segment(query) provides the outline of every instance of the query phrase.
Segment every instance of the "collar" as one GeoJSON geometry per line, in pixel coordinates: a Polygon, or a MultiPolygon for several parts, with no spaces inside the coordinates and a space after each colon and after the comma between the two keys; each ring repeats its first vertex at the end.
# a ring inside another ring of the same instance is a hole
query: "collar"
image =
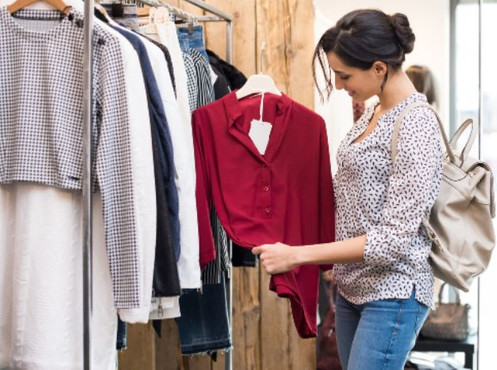
{"type": "MultiPolygon", "coordinates": [[[[224,104],[227,114],[229,127],[233,126],[233,125],[237,119],[243,116],[243,110],[241,109],[239,101],[236,96],[236,89],[229,94],[224,97],[224,104]]],[[[292,101],[288,96],[282,93],[281,97],[280,97],[276,103],[276,115],[280,115],[290,108],[292,101]]]]}

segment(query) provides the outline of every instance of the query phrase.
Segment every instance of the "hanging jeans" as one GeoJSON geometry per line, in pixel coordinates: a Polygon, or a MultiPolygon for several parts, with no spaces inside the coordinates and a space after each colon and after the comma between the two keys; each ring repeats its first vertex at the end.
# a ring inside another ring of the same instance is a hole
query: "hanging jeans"
{"type": "Polygon", "coordinates": [[[428,307],[416,301],[414,289],[409,299],[390,299],[368,302],[364,304],[356,305],[346,300],[338,293],[336,301],[336,327],[338,350],[343,370],[362,370],[375,369],[394,370],[403,369],[404,364],[429,311],[428,307]]]}
{"type": "Polygon", "coordinates": [[[201,293],[196,290],[192,290],[181,295],[180,302],[181,317],[176,319],[179,331],[182,354],[187,355],[201,353],[207,353],[218,350],[229,349],[231,346],[231,333],[229,323],[227,304],[226,280],[223,276],[221,283],[204,285],[201,293]]]}
{"type": "Polygon", "coordinates": [[[203,26],[197,25],[193,27],[192,34],[188,27],[182,27],[177,29],[177,32],[180,45],[182,51],[187,54],[190,54],[189,48],[197,49],[205,58],[207,63],[209,63],[209,59],[206,51],[203,36],[203,26]]]}

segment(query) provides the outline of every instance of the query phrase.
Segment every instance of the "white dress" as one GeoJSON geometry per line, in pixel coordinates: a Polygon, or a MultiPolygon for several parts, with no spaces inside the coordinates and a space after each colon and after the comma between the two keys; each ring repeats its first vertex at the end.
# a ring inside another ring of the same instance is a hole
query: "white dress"
{"type": "MultiPolygon", "coordinates": [[[[0,185],[0,321],[0,369],[40,369],[61,370],[82,369],[83,357],[83,321],[81,192],[68,191],[30,183],[17,183],[8,185],[0,185]]],[[[114,307],[108,260],[104,241],[103,222],[99,196],[95,194],[93,216],[93,343],[93,369],[115,369],[117,313],[114,307]]]]}

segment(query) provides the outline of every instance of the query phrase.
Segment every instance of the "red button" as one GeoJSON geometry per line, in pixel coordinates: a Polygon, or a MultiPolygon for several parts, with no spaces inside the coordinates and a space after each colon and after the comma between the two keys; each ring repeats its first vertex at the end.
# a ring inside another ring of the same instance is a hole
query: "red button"
{"type": "Polygon", "coordinates": [[[263,190],[264,192],[268,192],[270,189],[270,187],[268,186],[264,186],[263,190]]]}
{"type": "Polygon", "coordinates": [[[268,214],[271,212],[271,208],[269,207],[268,207],[264,209],[264,211],[267,215],[268,214]]]}

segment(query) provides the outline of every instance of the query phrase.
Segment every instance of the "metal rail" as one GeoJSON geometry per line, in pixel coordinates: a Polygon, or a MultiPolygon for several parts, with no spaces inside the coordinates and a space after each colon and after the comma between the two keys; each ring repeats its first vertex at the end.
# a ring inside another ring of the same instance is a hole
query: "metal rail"
{"type": "Polygon", "coordinates": [[[91,349],[92,339],[93,294],[92,267],[92,256],[93,252],[92,237],[92,157],[93,159],[92,132],[93,125],[92,118],[92,66],[93,52],[92,47],[94,12],[94,0],[85,0],[84,9],[84,37],[83,46],[84,50],[83,63],[83,86],[84,90],[83,105],[83,172],[82,193],[83,213],[82,217],[83,227],[83,311],[84,360],[84,370],[91,370],[92,351],[91,349]]]}

